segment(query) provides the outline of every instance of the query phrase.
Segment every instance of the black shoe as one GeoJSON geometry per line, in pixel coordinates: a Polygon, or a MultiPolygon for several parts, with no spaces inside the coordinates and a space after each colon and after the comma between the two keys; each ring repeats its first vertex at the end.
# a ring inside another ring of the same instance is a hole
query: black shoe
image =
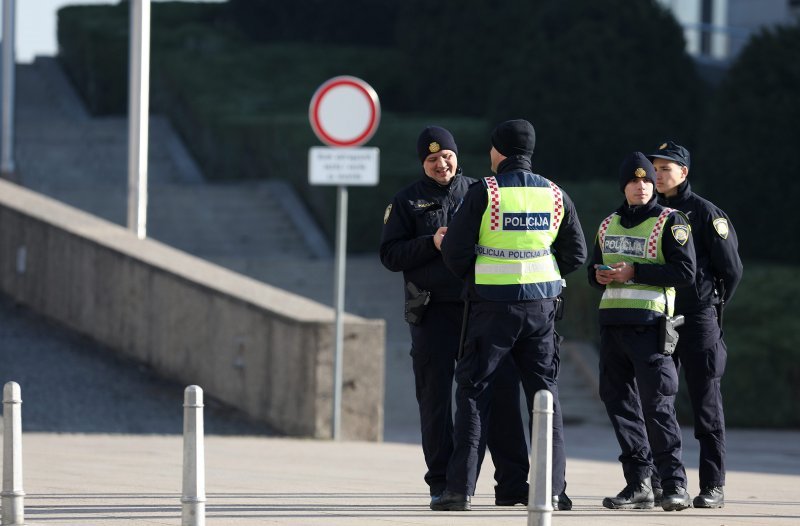
{"type": "Polygon", "coordinates": [[[431,506],[432,506],[440,501],[442,496],[442,493],[438,493],[440,494],[431,495],[430,507],[431,506]]]}
{"type": "Polygon", "coordinates": [[[562,492],[558,495],[553,495],[552,500],[552,505],[554,510],[567,511],[572,510],[573,504],[570,498],[566,494],[565,492],[562,492]]]}
{"type": "Polygon", "coordinates": [[[675,487],[677,488],[665,489],[664,491],[661,506],[664,511],[679,511],[691,507],[691,499],[686,489],[682,487],[675,487]]]}
{"type": "Polygon", "coordinates": [[[471,498],[469,495],[461,494],[445,490],[435,503],[433,498],[430,505],[430,509],[436,511],[471,511],[471,498]]]}
{"type": "Polygon", "coordinates": [[[662,501],[663,495],[663,489],[659,487],[657,488],[652,488],[654,500],[654,505],[656,506],[660,506],[662,501]]]}
{"type": "Polygon", "coordinates": [[[517,504],[528,505],[528,496],[526,493],[525,495],[521,495],[504,497],[496,496],[495,503],[498,506],[513,506],[517,504]]]}
{"type": "Polygon", "coordinates": [[[724,507],[724,496],[723,487],[719,486],[703,488],[700,494],[693,499],[693,506],[696,508],[720,508],[724,507]]]}
{"type": "Polygon", "coordinates": [[[610,497],[604,498],[602,503],[604,507],[611,509],[651,509],[654,505],[654,499],[649,476],[642,481],[634,484],[629,484],[615,497],[610,497]]]}

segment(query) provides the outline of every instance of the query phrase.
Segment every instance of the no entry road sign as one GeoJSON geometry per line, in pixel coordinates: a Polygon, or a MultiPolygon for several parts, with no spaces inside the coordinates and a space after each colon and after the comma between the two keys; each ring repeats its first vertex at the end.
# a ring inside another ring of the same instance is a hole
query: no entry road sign
{"type": "Polygon", "coordinates": [[[380,120],[380,106],[377,94],[371,86],[359,78],[348,76],[339,76],[328,80],[319,87],[313,96],[309,108],[309,118],[313,131],[322,142],[333,147],[352,148],[364,144],[374,135],[380,120]]]}

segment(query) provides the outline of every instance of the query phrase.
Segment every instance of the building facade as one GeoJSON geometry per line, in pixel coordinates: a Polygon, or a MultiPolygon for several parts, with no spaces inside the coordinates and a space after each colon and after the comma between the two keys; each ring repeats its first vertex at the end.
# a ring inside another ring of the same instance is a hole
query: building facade
{"type": "Polygon", "coordinates": [[[735,58],[752,35],[764,28],[785,24],[797,23],[800,12],[800,0],[657,0],[671,11],[683,27],[688,52],[697,59],[715,62],[727,62],[735,58]]]}

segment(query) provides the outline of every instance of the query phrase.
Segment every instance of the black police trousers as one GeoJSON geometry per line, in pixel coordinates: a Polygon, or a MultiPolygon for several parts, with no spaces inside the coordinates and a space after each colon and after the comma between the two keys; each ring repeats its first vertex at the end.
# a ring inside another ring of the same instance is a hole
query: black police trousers
{"type": "Polygon", "coordinates": [[[517,368],[525,391],[529,414],[534,394],[539,390],[548,389],[553,395],[554,404],[553,427],[553,494],[557,495],[566,489],[565,470],[566,462],[561,411],[558,399],[557,379],[559,367],[558,347],[554,327],[554,301],[549,299],[529,302],[476,302],[471,304],[464,355],[457,365],[455,374],[456,382],[455,448],[447,469],[447,490],[473,496],[478,476],[483,448],[487,438],[491,439],[496,420],[490,413],[504,403],[514,405],[511,400],[503,402],[496,396],[499,389],[506,390],[508,381],[501,369],[510,357],[517,368]]]}
{"type": "Polygon", "coordinates": [[[656,325],[624,325],[612,326],[601,326],[599,394],[605,406],[621,450],[620,460],[627,484],[634,484],[652,475],[653,463],[664,488],[686,487],[686,474],[681,458],[682,447],[680,430],[675,413],[674,404],[678,386],[677,370],[671,357],[662,355],[658,349],[658,330],[656,325]]]}
{"type": "Polygon", "coordinates": [[[721,381],[727,361],[727,350],[719,324],[715,307],[710,306],[698,312],[686,314],[684,325],[678,328],[679,339],[673,358],[679,371],[683,368],[694,417],[694,436],[699,442],[700,449],[699,460],[699,484],[701,489],[725,485],[725,427],[721,386],[721,381]]]}
{"type": "MultiPolygon", "coordinates": [[[[419,326],[410,325],[412,340],[411,352],[420,416],[423,452],[428,470],[425,476],[431,495],[441,494],[447,487],[446,473],[448,463],[453,451],[453,423],[452,404],[454,371],[458,350],[464,308],[462,303],[430,303],[419,326]]],[[[527,481],[529,460],[520,403],[519,374],[508,359],[497,372],[504,381],[493,390],[491,404],[487,411],[492,422],[489,427],[488,444],[495,467],[496,496],[501,498],[527,495],[528,489],[527,481]]]]}
{"type": "Polygon", "coordinates": [[[674,357],[678,370],[683,367],[694,416],[694,435],[700,445],[699,477],[700,489],[725,485],[725,428],[723,406],[721,391],[721,381],[727,361],[727,350],[719,324],[715,307],[711,306],[699,312],[685,315],[685,324],[677,330],[680,336],[674,357]]]}

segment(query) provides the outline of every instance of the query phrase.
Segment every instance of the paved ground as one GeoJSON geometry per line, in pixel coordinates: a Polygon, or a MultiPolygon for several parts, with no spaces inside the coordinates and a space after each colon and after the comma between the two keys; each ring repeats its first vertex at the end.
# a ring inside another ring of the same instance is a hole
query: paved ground
{"type": "MultiPolygon", "coordinates": [[[[15,380],[22,384],[25,482],[28,524],[178,524],[180,520],[182,387],[135,363],[115,358],[109,350],[53,325],[0,295],[0,381],[15,380]]],[[[387,319],[385,443],[338,443],[273,437],[267,427],[254,423],[210,399],[206,399],[208,525],[263,524],[460,524],[524,524],[525,510],[492,507],[491,466],[485,466],[472,513],[446,514],[429,512],[421,478],[424,468],[418,441],[418,425],[408,353],[409,339],[402,317],[400,276],[383,270],[374,254],[348,258],[346,308],[353,313],[387,319]]],[[[593,394],[594,354],[588,346],[572,341],[564,350],[562,397],[567,426],[569,493],[576,502],[576,511],[554,515],[555,524],[699,524],[703,525],[800,524],[800,432],[736,431],[730,432],[728,504],[722,511],[614,512],[600,507],[601,498],[622,488],[613,435],[593,394]]],[[[204,183],[166,123],[155,118],[151,127],[151,179],[153,183],[151,235],[201,257],[326,304],[331,304],[333,263],[305,230],[313,225],[279,223],[283,214],[272,214],[282,201],[272,196],[280,182],[211,185],[204,183]]],[[[122,118],[89,119],[51,60],[20,68],[18,76],[18,160],[22,184],[121,224],[124,218],[125,128],[122,118]]],[[[685,456],[690,467],[696,462],[698,448],[686,429],[685,456]]],[[[692,493],[696,491],[697,470],[689,469],[692,493]]]]}
{"type": "MultiPolygon", "coordinates": [[[[221,526],[281,524],[316,525],[524,525],[527,521],[525,507],[505,508],[494,507],[489,465],[485,467],[471,513],[436,513],[427,509],[427,499],[419,484],[423,466],[418,446],[407,444],[310,441],[257,437],[210,437],[206,440],[207,524],[221,526]]],[[[179,525],[181,509],[181,440],[179,436],[41,434],[35,433],[24,436],[27,524],[112,525],[179,525]]],[[[569,429],[570,453],[568,468],[569,492],[575,503],[574,512],[554,512],[553,525],[696,525],[709,526],[762,525],[800,525],[800,433],[732,432],[726,508],[718,510],[685,510],[681,512],[605,510],[600,504],[602,497],[620,489],[621,471],[610,459],[615,451],[609,429],[587,426],[569,429]]],[[[696,470],[689,470],[690,479],[696,480],[696,470]]]]}

